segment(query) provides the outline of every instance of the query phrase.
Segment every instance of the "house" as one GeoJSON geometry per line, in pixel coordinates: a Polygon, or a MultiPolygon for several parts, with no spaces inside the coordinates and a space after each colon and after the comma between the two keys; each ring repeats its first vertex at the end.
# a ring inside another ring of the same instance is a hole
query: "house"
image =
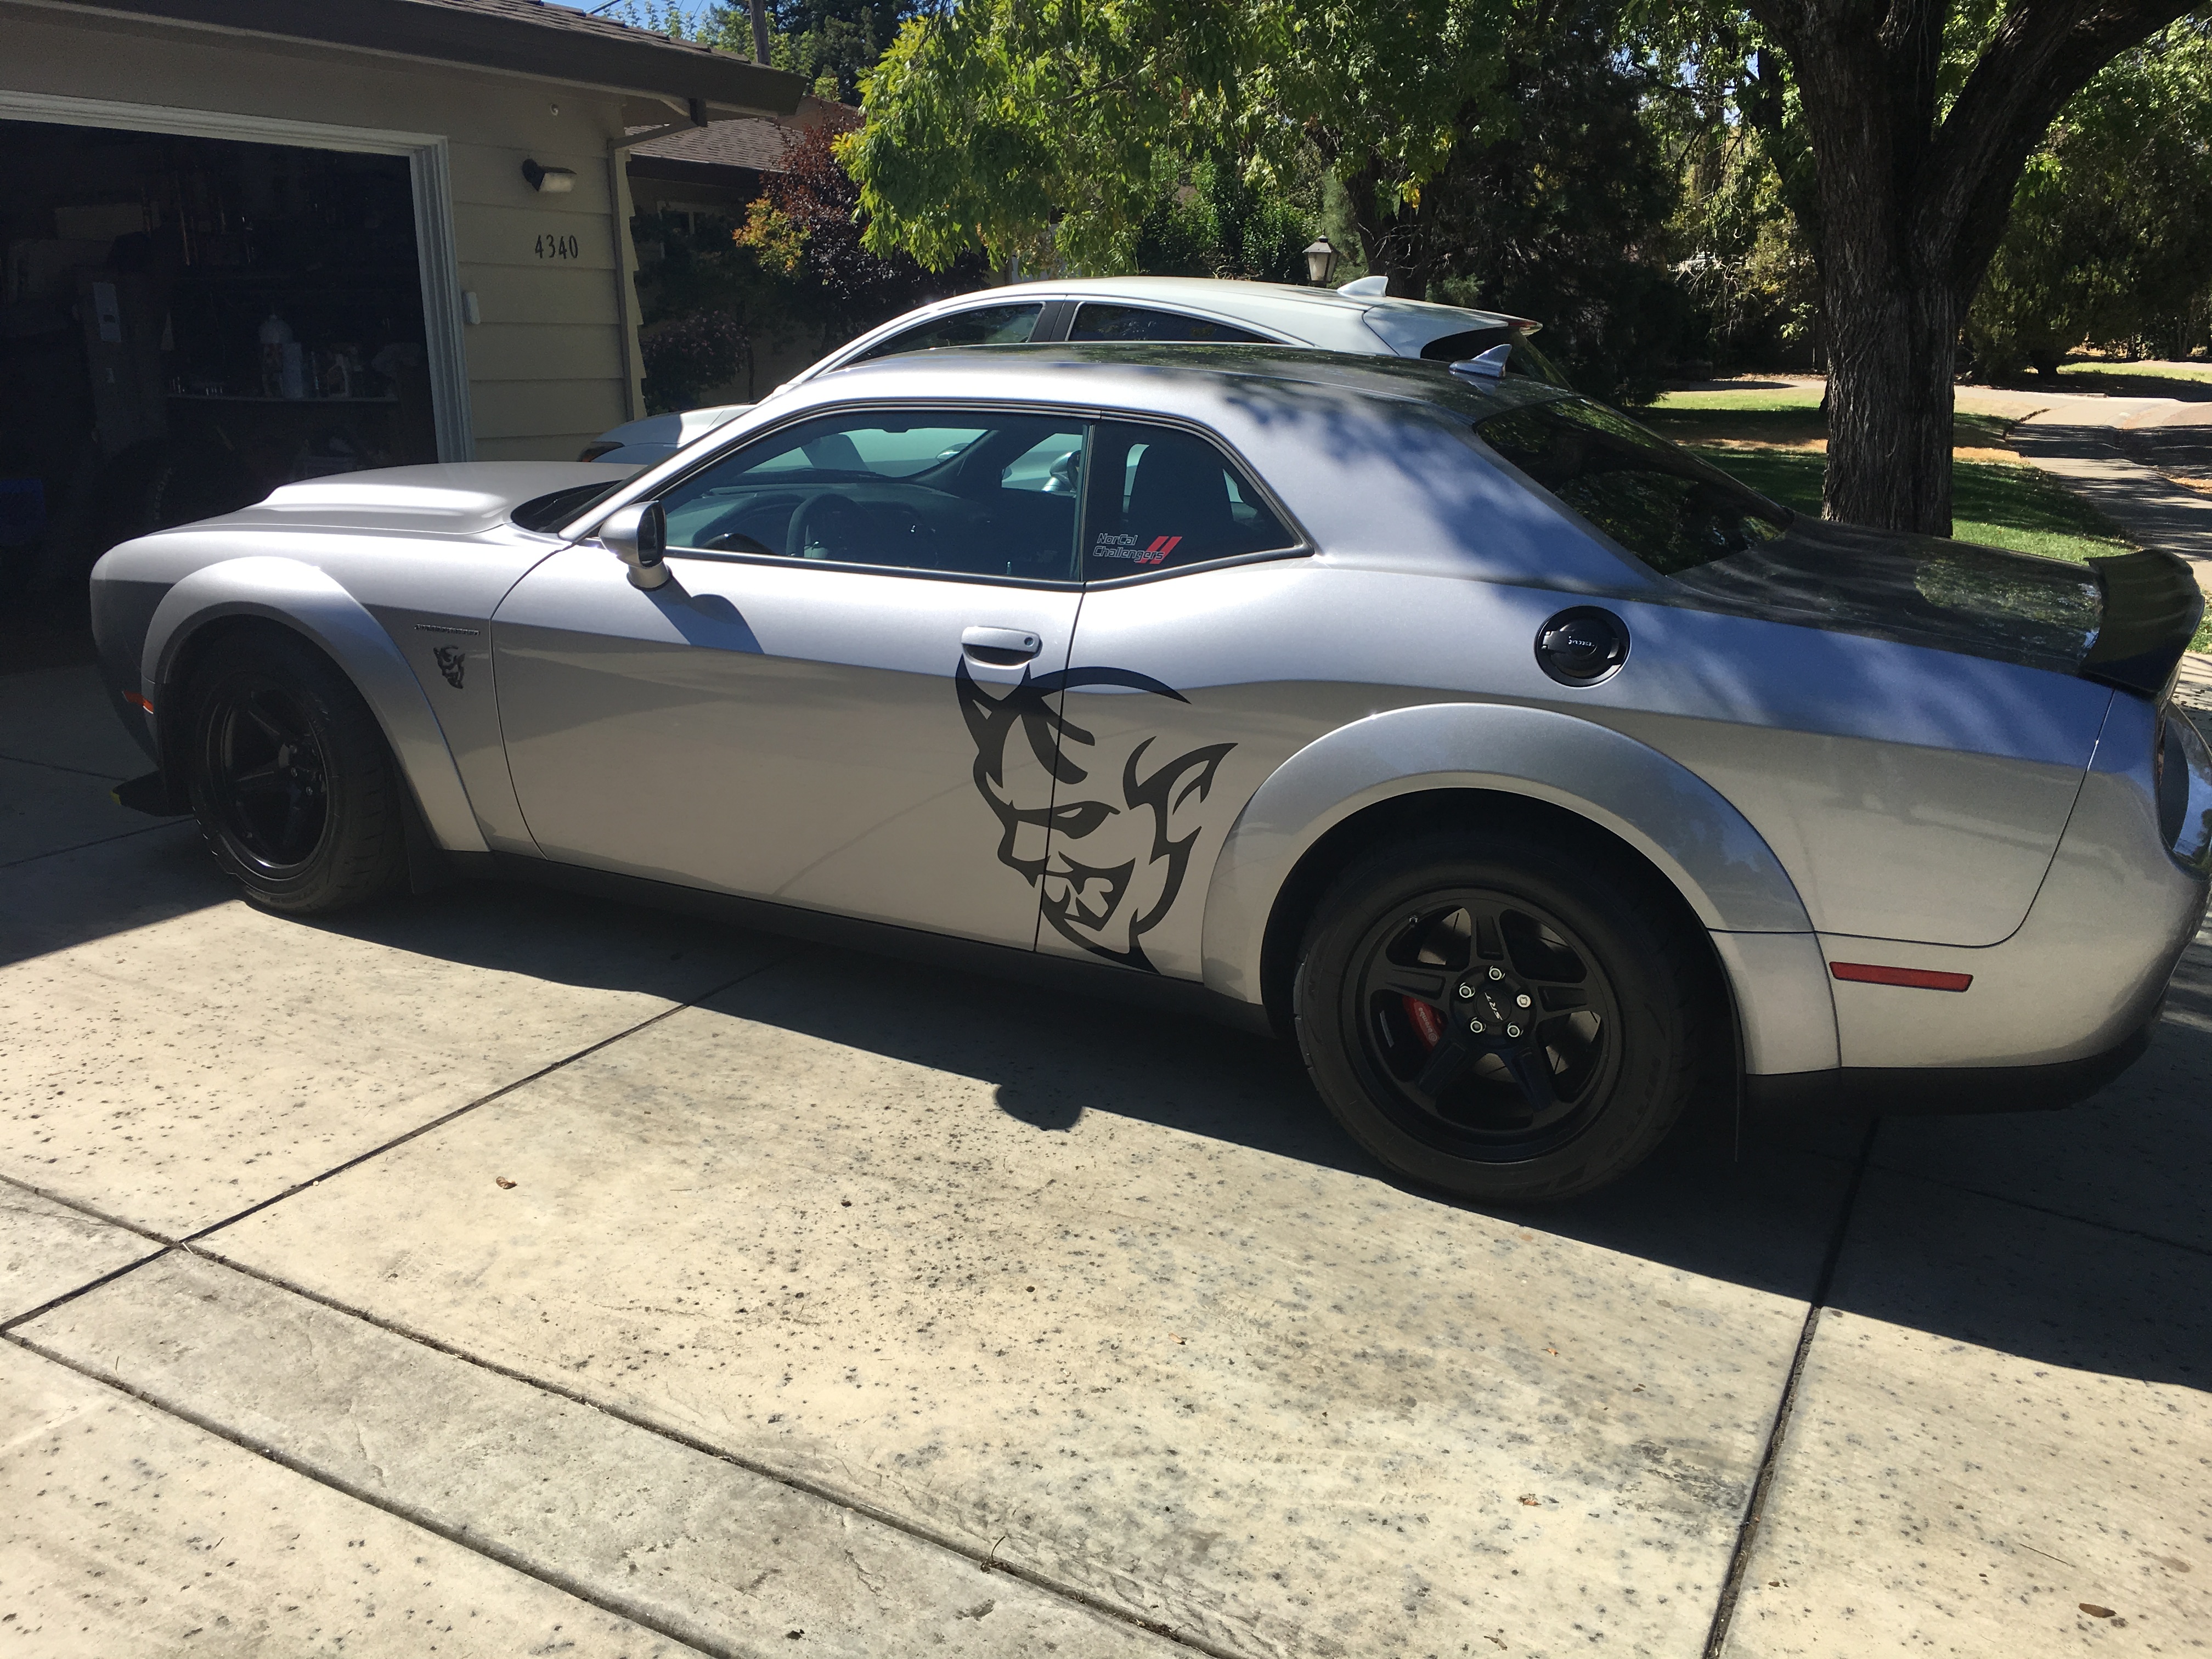
{"type": "Polygon", "coordinates": [[[628,152],[659,137],[793,114],[805,88],[800,79],[712,49],[532,0],[0,0],[0,550],[43,536],[49,576],[63,542],[70,571],[120,536],[256,498],[275,483],[365,465],[424,460],[572,458],[593,434],[642,413],[628,152]]]}

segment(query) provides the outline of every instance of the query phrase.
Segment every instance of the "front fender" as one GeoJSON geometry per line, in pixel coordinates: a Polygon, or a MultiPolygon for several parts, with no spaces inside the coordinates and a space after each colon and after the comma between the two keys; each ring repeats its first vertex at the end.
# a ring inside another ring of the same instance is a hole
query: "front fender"
{"type": "MultiPolygon", "coordinates": [[[[1504,704],[1443,703],[1389,710],[1333,731],[1299,750],[1267,778],[1231,828],[1208,888],[1203,932],[1204,977],[1209,988],[1241,1001],[1261,1001],[1261,952],[1273,906],[1298,861],[1331,829],[1364,810],[1395,798],[1439,790],[1487,789],[1559,805],[1612,832],[1655,866],[1715,934],[1796,935],[1809,942],[1813,927],[1793,884],[1759,834],[1721,794],[1678,763],[1626,735],[1562,713],[1504,704]]],[[[1760,1027],[1760,1012],[1780,1000],[1794,1008],[1826,1010],[1831,1001],[1815,950],[1759,951],[1768,983],[1745,971],[1744,952],[1720,951],[1747,1027],[1760,1027]]],[[[1753,1070],[1795,1069],[1802,1056],[1778,1066],[1779,1054],[1751,1055],[1753,1070]]],[[[1832,1055],[1832,1013],[1807,1035],[1832,1055]]]]}
{"type": "Polygon", "coordinates": [[[255,615],[283,624],[309,639],[331,658],[370,706],[411,788],[433,837],[441,848],[457,852],[488,851],[436,714],[398,647],[359,601],[328,574],[312,564],[281,556],[253,556],[225,560],[200,568],[179,580],[161,599],[148,629],[140,662],[141,690],[160,721],[168,707],[173,671],[185,642],[201,629],[223,617],[255,615]]]}

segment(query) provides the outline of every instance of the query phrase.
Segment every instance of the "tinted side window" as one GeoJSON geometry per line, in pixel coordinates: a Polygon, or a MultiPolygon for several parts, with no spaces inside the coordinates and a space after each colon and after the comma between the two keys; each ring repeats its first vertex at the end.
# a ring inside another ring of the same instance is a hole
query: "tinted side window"
{"type": "Polygon", "coordinates": [[[821,417],[764,436],[683,480],[662,495],[670,551],[732,552],[909,569],[1055,580],[1071,580],[1075,572],[1076,506],[1085,423],[1075,418],[963,410],[896,415],[878,411],[821,417]]]}
{"type": "Polygon", "coordinates": [[[1145,341],[1213,343],[1249,343],[1262,340],[1262,336],[1214,320],[1139,307],[1086,302],[1079,310],[1069,338],[1073,341],[1145,341]]]}
{"type": "Polygon", "coordinates": [[[1104,422],[1094,428],[1085,518],[1085,579],[1095,581],[1160,568],[1296,546],[1295,538],[1262,501],[1257,492],[1212,444],[1191,434],[1133,422],[1104,422]]]}
{"type": "Polygon", "coordinates": [[[871,348],[854,361],[864,361],[942,347],[999,343],[1023,343],[1030,340],[1043,308],[1041,302],[980,307],[939,317],[893,336],[871,348]]]}
{"type": "Polygon", "coordinates": [[[1714,468],[1607,408],[1580,399],[1566,399],[1493,416],[1477,424],[1476,432],[1497,452],[1659,573],[1671,574],[1727,556],[1779,534],[1790,520],[1789,513],[1714,468]]]}

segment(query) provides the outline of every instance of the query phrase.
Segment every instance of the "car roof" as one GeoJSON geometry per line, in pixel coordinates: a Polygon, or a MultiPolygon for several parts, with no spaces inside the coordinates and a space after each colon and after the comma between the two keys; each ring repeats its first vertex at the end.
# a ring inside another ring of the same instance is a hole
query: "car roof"
{"type": "Polygon", "coordinates": [[[994,295],[1032,293],[1043,297],[1119,299],[1204,307],[1231,307],[1242,314],[1258,317],[1276,312],[1286,318],[1318,310],[1339,312],[1348,318],[1365,318],[1374,313],[1433,316],[1441,313],[1474,317],[1490,323],[1534,327],[1531,320],[1475,307],[1448,306],[1401,297],[1347,295],[1337,289],[1269,282],[1219,278],[1137,276],[1042,278],[985,291],[994,295]]]}
{"type": "Polygon", "coordinates": [[[1142,411],[1167,380],[1227,391],[1254,379],[1336,388],[1370,397],[1438,406],[1474,419],[1577,394],[1519,376],[1494,380],[1462,374],[1433,361],[1330,351],[1270,343],[1197,343],[1138,342],[951,346],[858,362],[824,373],[805,388],[825,401],[875,392],[897,398],[951,396],[963,402],[979,395],[1081,407],[1108,404],[1142,411]]]}
{"type": "Polygon", "coordinates": [[[1418,355],[1423,347],[1449,334],[1510,325],[1532,333],[1540,326],[1528,319],[1496,313],[1385,296],[1359,295],[1282,283],[1198,277],[1116,276],[1043,278],[951,296],[889,320],[848,342],[796,377],[802,381],[858,356],[901,331],[928,319],[996,305],[1092,300],[1170,307],[1276,333],[1283,338],[1329,349],[1418,355]]]}

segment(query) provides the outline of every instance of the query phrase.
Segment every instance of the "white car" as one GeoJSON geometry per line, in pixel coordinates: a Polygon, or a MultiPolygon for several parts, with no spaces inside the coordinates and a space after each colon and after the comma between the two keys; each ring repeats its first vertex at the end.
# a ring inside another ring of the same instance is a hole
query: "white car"
{"type": "MultiPolygon", "coordinates": [[[[1288,344],[1363,355],[1462,361],[1501,345],[1509,347],[1507,371],[1565,386],[1565,381],[1528,340],[1541,325],[1526,318],[1385,296],[1382,277],[1362,278],[1333,290],[1273,283],[1199,278],[1139,276],[1041,280],[960,295],[908,312],[848,342],[775,389],[779,392],[849,363],[939,347],[1103,341],[1288,344]]],[[[583,450],[579,460],[633,465],[655,464],[754,406],[742,403],[653,416],[610,428],[583,450]]]]}

